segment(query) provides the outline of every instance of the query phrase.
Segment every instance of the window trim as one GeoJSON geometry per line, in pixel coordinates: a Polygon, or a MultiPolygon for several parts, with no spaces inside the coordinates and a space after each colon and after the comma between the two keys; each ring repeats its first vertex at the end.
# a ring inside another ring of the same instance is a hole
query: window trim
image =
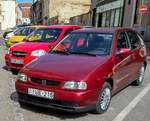
{"type": "MultiPolygon", "coordinates": [[[[121,32],[125,33],[125,34],[127,41],[127,45],[130,50],[131,46],[131,43],[130,45],[129,39],[127,35],[126,31],[122,30],[123,31],[119,31],[118,34],[117,45],[118,43],[120,33],[123,33],[121,32]]],[[[119,49],[117,47],[116,45],[116,49],[119,49]]]]}
{"type": "Polygon", "coordinates": [[[141,48],[142,44],[141,45],[141,41],[137,35],[137,37],[140,43],[138,44],[140,45],[135,48],[133,48],[131,42],[130,38],[128,34],[130,31],[130,33],[134,33],[137,34],[137,32],[132,30],[129,30],[126,32],[129,39],[130,47],[131,45],[131,50],[136,50],[140,48],[141,48]]]}

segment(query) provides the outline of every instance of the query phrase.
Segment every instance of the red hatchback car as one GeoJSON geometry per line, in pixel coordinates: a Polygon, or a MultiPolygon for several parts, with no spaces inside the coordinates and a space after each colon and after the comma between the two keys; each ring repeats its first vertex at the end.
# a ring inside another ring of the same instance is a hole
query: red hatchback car
{"type": "Polygon", "coordinates": [[[25,39],[23,40],[26,42],[22,42],[18,44],[13,45],[15,46],[10,47],[8,52],[5,56],[6,66],[12,70],[20,70],[23,66],[27,64],[33,60],[49,52],[50,47],[49,49],[50,45],[52,49],[58,42],[72,31],[81,28],[80,26],[72,25],[52,25],[54,26],[44,27],[40,28],[36,30],[25,39]]]}
{"type": "Polygon", "coordinates": [[[111,100],[112,95],[131,83],[135,85],[140,85],[143,81],[145,69],[147,64],[146,59],[147,53],[142,39],[138,33],[130,29],[81,29],[73,32],[68,36],[61,41],[50,53],[45,55],[41,57],[37,60],[28,65],[20,71],[16,83],[16,89],[18,93],[20,102],[30,103],[34,105],[69,111],[82,111],[93,110],[97,113],[101,113],[105,112],[108,108],[111,100]]]}

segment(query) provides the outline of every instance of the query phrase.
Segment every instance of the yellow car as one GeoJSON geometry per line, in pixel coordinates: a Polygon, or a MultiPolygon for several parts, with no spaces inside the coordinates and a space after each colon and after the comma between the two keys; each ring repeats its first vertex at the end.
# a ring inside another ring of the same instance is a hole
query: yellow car
{"type": "Polygon", "coordinates": [[[6,41],[6,46],[9,47],[15,44],[23,41],[23,39],[24,39],[31,33],[35,30],[35,29],[40,28],[45,26],[29,26],[21,28],[16,31],[15,30],[14,36],[13,36],[6,41]]]}

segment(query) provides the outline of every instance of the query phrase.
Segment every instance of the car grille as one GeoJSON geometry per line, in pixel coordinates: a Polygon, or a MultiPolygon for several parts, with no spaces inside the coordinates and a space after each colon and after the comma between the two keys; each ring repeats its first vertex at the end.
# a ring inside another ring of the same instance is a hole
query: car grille
{"type": "Polygon", "coordinates": [[[28,52],[18,51],[12,51],[12,55],[16,57],[26,57],[27,53],[28,52]]]}
{"type": "Polygon", "coordinates": [[[31,82],[44,85],[51,86],[58,86],[62,83],[59,81],[47,80],[34,78],[31,78],[31,82]]]}

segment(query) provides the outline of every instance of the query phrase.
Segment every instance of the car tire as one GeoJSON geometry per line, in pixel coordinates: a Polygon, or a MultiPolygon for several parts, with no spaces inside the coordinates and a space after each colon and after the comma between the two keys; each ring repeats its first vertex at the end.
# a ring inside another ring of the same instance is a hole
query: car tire
{"type": "Polygon", "coordinates": [[[102,114],[102,113],[106,112],[109,107],[111,100],[112,90],[111,85],[107,82],[105,82],[102,89],[97,102],[96,105],[94,112],[94,113],[98,114],[102,114]]]}
{"type": "Polygon", "coordinates": [[[138,73],[138,77],[133,83],[134,86],[139,86],[143,83],[145,72],[146,67],[143,65],[140,69],[138,73]]]}

